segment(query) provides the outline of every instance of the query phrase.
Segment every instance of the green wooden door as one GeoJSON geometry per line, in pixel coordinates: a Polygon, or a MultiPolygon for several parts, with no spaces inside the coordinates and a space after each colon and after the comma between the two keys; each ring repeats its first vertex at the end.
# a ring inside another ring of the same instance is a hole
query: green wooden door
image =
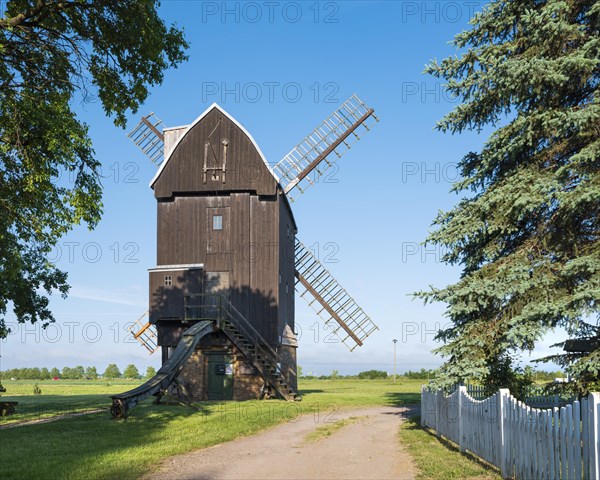
{"type": "Polygon", "coordinates": [[[208,400],[233,400],[233,361],[231,356],[226,354],[208,354],[208,400]]]}

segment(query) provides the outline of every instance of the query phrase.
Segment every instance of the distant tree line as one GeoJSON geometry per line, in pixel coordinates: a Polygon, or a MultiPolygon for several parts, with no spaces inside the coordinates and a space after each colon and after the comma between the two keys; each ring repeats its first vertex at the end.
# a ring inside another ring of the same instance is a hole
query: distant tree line
{"type": "MultiPolygon", "coordinates": [[[[565,373],[559,370],[553,372],[547,371],[543,371],[533,370],[531,374],[535,382],[536,381],[544,381],[549,382],[554,381],[555,378],[562,378],[566,376],[565,373]]],[[[526,369],[529,367],[525,367],[526,369]]]]}
{"type": "MultiPolygon", "coordinates": [[[[340,375],[338,370],[333,370],[331,374],[327,375],[319,375],[319,376],[310,374],[306,375],[300,375],[302,378],[307,379],[332,380],[339,379],[383,379],[388,378],[388,374],[386,371],[376,370],[372,370],[361,372],[357,374],[349,375],[340,375]]],[[[299,370],[301,372],[301,366],[299,370]]]]}
{"type": "MultiPolygon", "coordinates": [[[[143,376],[134,364],[127,365],[122,373],[116,364],[111,364],[100,374],[94,366],[85,367],[81,366],[57,368],[19,368],[11,369],[0,372],[0,379],[33,380],[49,380],[55,378],[66,380],[94,380],[99,378],[108,379],[149,379],[157,373],[154,367],[148,367],[143,376]]],[[[298,370],[302,378],[309,379],[381,379],[388,378],[389,374],[385,371],[379,370],[373,370],[363,371],[353,375],[340,375],[338,371],[334,369],[330,375],[303,375],[300,365],[298,370]]],[[[532,381],[552,382],[555,378],[565,376],[561,371],[552,372],[532,370],[528,365],[524,370],[532,381]]],[[[409,370],[397,376],[403,378],[423,380],[432,380],[436,378],[438,370],[421,368],[418,372],[409,370]]]]}
{"type": "MultiPolygon", "coordinates": [[[[535,370],[530,366],[526,366],[522,369],[522,373],[530,379],[531,383],[536,382],[551,382],[556,378],[564,377],[564,373],[560,371],[545,371],[535,370]]],[[[409,370],[400,375],[410,379],[429,380],[436,379],[439,375],[439,371],[436,369],[428,369],[422,368],[418,371],[413,371],[409,370]]]]}
{"type": "Polygon", "coordinates": [[[139,379],[143,378],[147,379],[153,377],[156,373],[155,367],[148,367],[144,376],[141,375],[137,367],[133,364],[127,365],[122,374],[116,364],[110,364],[102,374],[99,374],[96,367],[92,366],[85,367],[81,366],[69,367],[63,367],[61,371],[56,367],[51,369],[34,367],[32,368],[18,368],[1,371],[1,379],[31,380],[50,380],[56,378],[67,380],[95,380],[99,378],[110,379],[139,379]]]}
{"type": "Polygon", "coordinates": [[[405,377],[411,379],[417,379],[424,380],[435,379],[437,374],[437,369],[428,369],[422,368],[418,371],[413,371],[409,370],[402,374],[405,377]]]}
{"type": "MultiPolygon", "coordinates": [[[[305,379],[335,380],[336,379],[384,379],[391,376],[388,372],[380,370],[372,370],[364,371],[351,375],[340,375],[337,370],[333,370],[331,374],[327,375],[323,375],[303,374],[302,366],[298,366],[298,370],[299,376],[305,379]]],[[[564,377],[563,372],[559,371],[552,372],[535,370],[531,366],[527,366],[523,369],[523,374],[527,383],[533,384],[535,382],[551,382],[556,378],[564,377]]],[[[422,368],[417,371],[409,370],[403,373],[398,374],[398,378],[402,378],[418,380],[434,380],[439,374],[438,369],[428,369],[422,368]]]]}
{"type": "Polygon", "coordinates": [[[386,371],[376,370],[367,370],[369,371],[364,371],[359,373],[358,376],[359,379],[384,379],[388,377],[388,373],[386,371]]]}

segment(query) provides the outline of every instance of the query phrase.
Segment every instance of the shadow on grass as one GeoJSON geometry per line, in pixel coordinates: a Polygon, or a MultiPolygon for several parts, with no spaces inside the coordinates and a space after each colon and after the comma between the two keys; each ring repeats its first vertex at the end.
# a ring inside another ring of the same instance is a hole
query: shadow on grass
{"type": "Polygon", "coordinates": [[[195,402],[191,406],[171,401],[165,400],[158,404],[153,404],[154,396],[142,402],[129,410],[129,416],[124,420],[114,420],[110,414],[109,408],[109,416],[110,420],[116,423],[125,423],[133,421],[144,421],[150,418],[155,422],[159,422],[167,423],[180,418],[185,419],[193,415],[199,415],[203,417],[214,415],[219,413],[218,409],[222,402],[195,402]]]}
{"type": "Polygon", "coordinates": [[[389,392],[385,394],[386,400],[386,404],[392,406],[404,406],[414,404],[420,404],[421,398],[420,393],[413,393],[389,392]]]}
{"type": "Polygon", "coordinates": [[[0,425],[18,422],[38,419],[95,409],[107,407],[108,404],[106,395],[98,394],[86,394],[84,395],[46,395],[2,397],[2,401],[14,401],[18,402],[15,414],[7,417],[0,417],[0,425]]]}
{"type": "MultiPolygon", "coordinates": [[[[0,427],[22,423],[29,424],[38,420],[67,419],[71,416],[78,416],[82,412],[94,410],[102,410],[108,418],[112,418],[110,411],[110,398],[105,394],[88,394],[84,395],[50,395],[28,396],[16,396],[11,398],[18,402],[16,413],[10,416],[0,417],[0,427]]],[[[164,421],[170,421],[174,415],[188,415],[194,413],[199,413],[203,415],[210,415],[212,411],[206,407],[210,405],[215,405],[219,402],[204,402],[196,403],[192,407],[176,402],[166,402],[153,406],[154,396],[129,410],[130,415],[135,416],[138,407],[144,407],[139,411],[145,415],[149,408],[155,409],[157,413],[163,413],[162,407],[176,407],[171,411],[164,409],[167,414],[164,421]]]]}
{"type": "Polygon", "coordinates": [[[182,449],[181,444],[194,443],[194,438],[206,430],[211,432],[194,448],[199,448],[228,440],[231,436],[221,430],[234,430],[237,418],[223,415],[216,408],[218,403],[196,405],[200,410],[178,405],[154,405],[148,400],[138,405],[126,421],[113,421],[107,407],[106,412],[64,419],[54,422],[0,430],[0,444],[11,445],[11,448],[0,449],[0,463],[3,467],[3,479],[41,478],[43,471],[46,479],[109,478],[131,479],[139,477],[149,464],[157,461],[160,457],[179,453],[182,449]],[[136,452],[147,450],[154,446],[161,452],[154,455],[144,455],[136,456],[136,452]],[[13,462],[14,458],[27,459],[21,462],[13,462]]]}
{"type": "Polygon", "coordinates": [[[484,469],[491,473],[498,474],[500,469],[468,451],[461,451],[459,446],[446,438],[436,434],[434,431],[428,428],[421,426],[420,422],[421,418],[418,414],[406,419],[406,425],[404,428],[408,430],[419,430],[424,432],[431,437],[431,440],[435,441],[450,451],[454,452],[471,461],[477,464],[484,469]]]}

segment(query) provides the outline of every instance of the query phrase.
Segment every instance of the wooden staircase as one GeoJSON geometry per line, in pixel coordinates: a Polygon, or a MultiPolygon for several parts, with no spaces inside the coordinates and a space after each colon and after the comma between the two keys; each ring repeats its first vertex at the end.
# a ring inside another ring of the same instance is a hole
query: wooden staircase
{"type": "MultiPolygon", "coordinates": [[[[286,400],[294,400],[297,394],[293,388],[289,385],[288,380],[277,368],[277,361],[262,348],[253,344],[238,330],[234,324],[226,320],[220,321],[220,327],[231,341],[235,344],[246,360],[254,366],[265,381],[268,388],[272,388],[276,395],[286,400]]],[[[269,395],[273,395],[272,391],[269,395]]]]}
{"type": "Polygon", "coordinates": [[[194,294],[185,296],[185,313],[186,321],[196,321],[210,319],[216,320],[218,326],[239,350],[247,361],[254,367],[265,382],[265,394],[269,396],[277,396],[286,400],[295,400],[300,398],[294,388],[297,383],[297,375],[295,369],[284,360],[262,337],[240,312],[223,296],[219,294],[194,294]]]}

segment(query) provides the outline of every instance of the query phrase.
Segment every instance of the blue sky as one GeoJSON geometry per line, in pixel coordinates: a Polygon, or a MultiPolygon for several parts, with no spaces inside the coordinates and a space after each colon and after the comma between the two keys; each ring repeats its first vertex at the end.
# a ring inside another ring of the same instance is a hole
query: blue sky
{"type": "MultiPolygon", "coordinates": [[[[431,354],[435,330],[445,323],[442,305],[424,306],[409,294],[430,284],[442,286],[457,280],[460,270],[440,263],[441,252],[420,247],[438,210],[449,210],[459,197],[448,192],[457,175],[455,165],[467,151],[479,149],[488,133],[453,136],[435,131],[435,123],[457,103],[446,95],[439,81],[421,74],[427,61],[455,53],[448,41],[467,26],[468,18],[484,5],[481,1],[449,1],[225,2],[164,1],[160,11],[165,19],[184,27],[191,45],[188,62],[166,73],[163,85],[153,89],[139,115],[154,111],[168,127],[191,123],[210,103],[217,102],[247,128],[271,163],[276,163],[337,106],[355,92],[374,109],[381,122],[343,157],[332,182],[311,187],[293,206],[301,240],[333,261],[325,265],[381,328],[352,354],[341,344],[331,344],[316,315],[297,298],[296,321],[302,333],[297,358],[305,373],[327,374],[335,368],[344,374],[375,368],[393,371],[392,338],[398,339],[398,371],[439,366],[441,359],[431,354]]],[[[72,288],[68,300],[56,298],[51,302],[58,322],[44,331],[35,326],[15,326],[13,334],[0,343],[2,367],[96,365],[101,371],[109,363],[159,366],[159,353],[152,356],[127,335],[126,327],[147,309],[148,289],[147,270],[156,264],[156,206],[148,183],[157,169],[103,113],[98,103],[76,104],[79,116],[90,125],[90,133],[104,173],[104,219],[93,232],[79,227],[61,241],[52,258],[68,273],[72,288]]],[[[129,130],[138,122],[138,114],[130,116],[129,130]]],[[[549,351],[546,347],[536,350],[534,357],[549,351]]],[[[552,344],[556,335],[543,343],[552,344]]]]}

